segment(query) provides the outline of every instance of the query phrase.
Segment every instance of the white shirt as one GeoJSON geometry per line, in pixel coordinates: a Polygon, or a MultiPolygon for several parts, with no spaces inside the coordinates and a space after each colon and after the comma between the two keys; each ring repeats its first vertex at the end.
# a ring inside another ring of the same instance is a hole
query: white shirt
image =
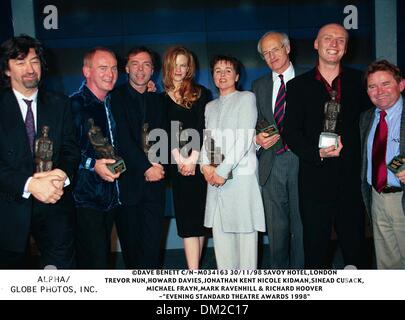
{"type": "MultiPolygon", "coordinates": [[[[274,109],[277,97],[277,95],[281,85],[281,79],[279,78],[279,74],[273,71],[272,75],[273,83],[272,102],[272,109],[274,114],[274,109]]],[[[285,85],[286,85],[288,81],[289,81],[295,77],[295,72],[292,64],[290,61],[290,64],[288,68],[281,74],[283,74],[283,78],[285,85]]]]}
{"type": "Polygon", "coordinates": [[[32,100],[31,107],[33,112],[35,129],[37,129],[37,99],[38,91],[35,92],[32,96],[28,97],[26,97],[22,94],[14,89],[13,90],[13,91],[17,99],[24,122],[26,117],[28,107],[26,102],[22,99],[31,100],[32,100]]]}
{"type": "MultiPolygon", "coordinates": [[[[28,97],[25,96],[18,91],[14,89],[13,90],[13,91],[19,105],[23,120],[25,122],[26,117],[28,108],[28,106],[24,99],[28,100],[32,100],[31,107],[33,113],[35,130],[36,130],[37,126],[37,99],[38,91],[37,91],[32,95],[28,97]]],[[[28,192],[28,187],[30,180],[31,182],[32,177],[29,177],[26,182],[24,188],[24,190],[22,196],[23,197],[27,199],[32,195],[28,192]]]]}
{"type": "MultiPolygon", "coordinates": [[[[273,85],[272,100],[272,105],[273,115],[278,92],[280,88],[281,84],[281,79],[279,78],[279,74],[275,72],[272,72],[273,85]]],[[[290,61],[289,67],[282,73],[283,75],[283,79],[286,86],[287,82],[295,77],[295,73],[294,68],[291,62],[290,61]]],[[[262,147],[261,146],[257,144],[256,140],[256,136],[255,136],[253,141],[255,145],[256,149],[256,151],[260,149],[262,147]]]]}

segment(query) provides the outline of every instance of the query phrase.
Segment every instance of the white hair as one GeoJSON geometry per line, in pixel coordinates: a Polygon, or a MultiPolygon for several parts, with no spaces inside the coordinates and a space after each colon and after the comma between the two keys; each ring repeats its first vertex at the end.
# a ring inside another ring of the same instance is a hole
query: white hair
{"type": "Polygon", "coordinates": [[[288,36],[287,34],[283,32],[273,31],[268,31],[262,36],[258,42],[257,47],[257,52],[258,50],[259,54],[262,54],[261,45],[261,41],[262,43],[263,39],[270,35],[280,35],[282,38],[282,42],[284,46],[288,46],[290,45],[290,41],[288,36]]]}

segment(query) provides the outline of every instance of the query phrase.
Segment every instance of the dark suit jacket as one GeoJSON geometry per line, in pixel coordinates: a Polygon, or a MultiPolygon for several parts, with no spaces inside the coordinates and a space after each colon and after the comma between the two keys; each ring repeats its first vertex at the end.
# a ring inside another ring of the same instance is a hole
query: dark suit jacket
{"type": "Polygon", "coordinates": [[[319,135],[323,131],[324,111],[324,106],[330,97],[323,83],[315,79],[315,69],[296,77],[287,83],[287,103],[284,121],[284,137],[291,150],[299,157],[300,165],[299,177],[300,195],[301,201],[315,199],[319,201],[333,201],[345,194],[360,194],[360,145],[359,122],[360,113],[370,106],[362,80],[362,73],[353,69],[343,68],[341,83],[341,103],[342,109],[338,119],[337,128],[337,133],[341,135],[343,147],[339,157],[333,158],[327,158],[321,161],[319,154],[319,135]]]}
{"type": "MultiPolygon", "coordinates": [[[[65,192],[61,200],[54,205],[47,205],[36,201],[32,195],[27,199],[22,197],[25,184],[27,180],[34,172],[34,161],[29,145],[24,122],[16,97],[11,89],[6,89],[0,93],[0,152],[0,249],[18,252],[24,251],[26,246],[30,228],[32,210],[37,207],[43,210],[57,210],[61,207],[72,206],[72,199],[69,187],[65,188],[65,192]]],[[[45,125],[50,126],[49,137],[53,142],[53,168],[59,168],[65,172],[73,183],[73,176],[77,169],[80,155],[74,132],[69,100],[65,96],[39,90],[37,101],[37,135],[41,133],[40,129],[45,125]]]]}
{"type": "Polygon", "coordinates": [[[124,159],[127,169],[119,178],[120,194],[120,200],[125,205],[137,205],[144,194],[145,190],[148,190],[148,199],[152,197],[155,201],[164,202],[164,181],[154,182],[145,182],[144,172],[152,166],[143,150],[142,129],[144,123],[149,123],[149,130],[160,128],[166,130],[167,109],[166,111],[162,104],[162,96],[156,93],[146,92],[142,95],[132,88],[129,84],[125,84],[112,92],[111,97],[112,112],[117,126],[117,147],[118,155],[124,159]]]}
{"type": "MultiPolygon", "coordinates": [[[[252,85],[252,90],[256,97],[256,103],[258,111],[258,121],[265,119],[268,123],[276,125],[275,121],[272,107],[273,91],[273,85],[272,72],[268,73],[260,78],[255,80],[252,85]]],[[[275,151],[281,149],[282,144],[280,139],[276,144],[276,145],[269,149],[265,150],[261,147],[258,153],[259,159],[259,181],[262,186],[266,183],[272,169],[274,163],[275,151]]],[[[295,75],[298,75],[302,73],[302,70],[298,69],[294,69],[295,75]]]]}
{"type": "MultiPolygon", "coordinates": [[[[363,199],[369,216],[371,219],[371,187],[367,181],[367,168],[368,164],[367,159],[367,141],[371,128],[372,124],[374,120],[374,114],[375,108],[371,108],[361,114],[360,121],[361,148],[362,156],[361,179],[362,177],[362,191],[363,199]]],[[[405,154],[405,103],[404,101],[403,111],[401,116],[400,135],[400,154],[405,154]]],[[[402,196],[402,205],[405,213],[405,196],[402,196]]],[[[401,184],[403,190],[405,191],[405,185],[401,184]]]]}

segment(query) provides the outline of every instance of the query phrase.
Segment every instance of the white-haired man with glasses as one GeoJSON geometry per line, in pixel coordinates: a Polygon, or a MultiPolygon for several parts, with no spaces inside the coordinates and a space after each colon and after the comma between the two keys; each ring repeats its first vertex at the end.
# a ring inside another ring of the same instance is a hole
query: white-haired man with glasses
{"type": "Polygon", "coordinates": [[[273,126],[273,133],[265,132],[267,130],[259,130],[255,141],[259,149],[259,181],[261,186],[266,218],[267,232],[269,238],[270,254],[270,268],[274,269],[279,268],[303,268],[304,262],[302,235],[302,226],[299,212],[298,195],[298,158],[287,146],[280,135],[283,131],[283,124],[286,96],[286,83],[295,76],[295,70],[289,58],[290,49],[290,42],[288,36],[281,32],[269,31],[262,36],[257,45],[258,52],[271,70],[271,72],[253,82],[252,91],[256,94],[258,114],[258,127],[266,127],[273,126]]]}

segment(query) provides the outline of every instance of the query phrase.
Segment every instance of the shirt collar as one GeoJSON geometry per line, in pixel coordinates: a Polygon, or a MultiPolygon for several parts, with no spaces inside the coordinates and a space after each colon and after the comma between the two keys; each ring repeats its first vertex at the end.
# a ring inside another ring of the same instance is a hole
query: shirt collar
{"type": "Polygon", "coordinates": [[[23,94],[18,91],[14,89],[12,89],[15,95],[18,100],[23,100],[23,99],[27,100],[31,100],[35,102],[36,102],[38,93],[38,90],[32,95],[28,97],[24,96],[23,94]]]}
{"type": "MultiPolygon", "coordinates": [[[[390,116],[397,113],[401,113],[401,111],[403,107],[403,96],[402,98],[401,94],[399,98],[393,106],[385,110],[383,110],[387,113],[387,117],[392,117],[390,116]]],[[[377,117],[382,110],[377,107],[375,109],[375,114],[377,117]]]]}
{"type": "Polygon", "coordinates": [[[136,97],[142,96],[146,95],[148,91],[146,89],[145,92],[141,93],[131,86],[131,84],[129,82],[125,85],[127,85],[127,88],[131,95],[135,96],[136,97]]]}
{"type": "MultiPolygon", "coordinates": [[[[291,62],[291,60],[289,66],[289,67],[282,73],[285,80],[283,81],[286,82],[291,79],[294,78],[295,73],[294,68],[291,62]]],[[[273,82],[279,80],[279,76],[280,74],[273,71],[272,74],[273,82]]]]}
{"type": "Polygon", "coordinates": [[[88,99],[91,101],[95,101],[99,103],[104,103],[108,98],[110,94],[108,93],[106,97],[102,100],[98,99],[98,97],[87,87],[86,83],[85,79],[81,86],[79,90],[81,90],[86,99],[88,99]]]}
{"type": "MultiPolygon", "coordinates": [[[[315,79],[319,81],[323,81],[327,82],[326,81],[322,75],[319,70],[319,64],[318,64],[315,69],[315,79]]],[[[340,77],[341,77],[342,73],[343,73],[343,69],[342,65],[339,65],[339,72],[337,76],[334,80],[340,77]]]]}

